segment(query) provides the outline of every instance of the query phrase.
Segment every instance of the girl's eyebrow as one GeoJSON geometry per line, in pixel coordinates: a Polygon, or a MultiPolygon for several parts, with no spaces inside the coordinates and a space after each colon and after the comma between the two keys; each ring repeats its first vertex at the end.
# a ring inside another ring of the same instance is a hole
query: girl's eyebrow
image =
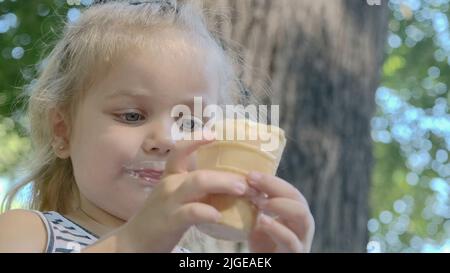
{"type": "Polygon", "coordinates": [[[150,96],[150,95],[143,92],[130,90],[126,90],[120,89],[121,90],[117,90],[109,94],[105,97],[108,101],[108,99],[113,99],[113,98],[126,96],[133,97],[138,97],[145,98],[143,97],[149,98],[150,96]]]}
{"type": "MultiPolygon", "coordinates": [[[[105,97],[106,99],[107,100],[119,97],[130,97],[146,99],[151,98],[150,94],[144,92],[131,90],[120,89],[113,92],[105,97]]],[[[194,105],[194,100],[193,98],[189,98],[180,103],[176,103],[179,104],[186,105],[193,109],[194,105]]],[[[202,101],[202,105],[203,109],[208,105],[208,99],[204,97],[203,97],[202,101]]]]}

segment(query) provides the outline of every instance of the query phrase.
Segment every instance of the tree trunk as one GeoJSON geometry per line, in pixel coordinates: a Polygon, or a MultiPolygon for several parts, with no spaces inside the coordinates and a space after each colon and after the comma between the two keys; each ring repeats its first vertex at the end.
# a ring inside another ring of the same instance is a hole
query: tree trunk
{"type": "MultiPolygon", "coordinates": [[[[379,80],[388,22],[388,8],[384,2],[379,6],[370,6],[363,0],[220,0],[206,2],[206,8],[211,10],[208,21],[216,25],[232,48],[239,53],[247,67],[242,71],[243,83],[262,97],[268,87],[274,94],[262,102],[266,104],[280,104],[280,126],[286,130],[289,141],[277,175],[294,184],[305,196],[309,202],[316,224],[316,233],[313,245],[313,252],[362,252],[366,250],[368,235],[366,226],[369,216],[368,197],[373,159],[370,132],[370,121],[375,109],[374,96],[379,80]],[[216,16],[216,11],[228,13],[228,20],[216,16]]],[[[237,251],[245,251],[245,246],[238,246],[237,251]]]]}

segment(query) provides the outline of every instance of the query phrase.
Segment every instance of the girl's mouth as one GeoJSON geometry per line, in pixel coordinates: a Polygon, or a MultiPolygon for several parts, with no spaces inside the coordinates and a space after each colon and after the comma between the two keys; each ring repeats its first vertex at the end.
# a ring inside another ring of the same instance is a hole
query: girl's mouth
{"type": "Polygon", "coordinates": [[[160,183],[161,175],[162,177],[163,172],[162,170],[146,169],[132,170],[134,169],[126,169],[126,173],[133,178],[137,179],[141,182],[146,186],[155,186],[160,183]]]}
{"type": "Polygon", "coordinates": [[[139,161],[128,165],[124,165],[125,172],[130,176],[135,179],[139,181],[142,185],[147,186],[153,187],[160,183],[161,177],[164,171],[165,167],[165,161],[139,161]]]}

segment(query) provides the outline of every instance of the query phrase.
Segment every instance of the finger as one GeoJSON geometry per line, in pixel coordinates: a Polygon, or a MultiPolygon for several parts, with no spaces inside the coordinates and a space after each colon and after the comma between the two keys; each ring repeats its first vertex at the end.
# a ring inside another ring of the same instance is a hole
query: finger
{"type": "Polygon", "coordinates": [[[218,223],[222,215],[218,210],[211,206],[203,203],[198,202],[196,203],[191,203],[181,206],[175,211],[174,216],[177,222],[176,225],[184,229],[196,224],[207,223],[218,223]]]}
{"type": "Polygon", "coordinates": [[[192,153],[201,146],[210,143],[214,141],[214,136],[208,131],[198,131],[195,136],[198,136],[199,140],[195,140],[197,137],[194,137],[194,140],[180,140],[175,144],[175,148],[171,152],[167,160],[165,169],[164,176],[172,174],[185,172],[188,171],[189,161],[189,157],[191,153],[192,153]]]}
{"type": "Polygon", "coordinates": [[[249,187],[244,176],[228,172],[208,170],[197,170],[188,174],[185,182],[177,189],[175,197],[181,203],[197,201],[210,194],[228,194],[236,196],[243,195],[250,191],[249,187]]]}
{"type": "Polygon", "coordinates": [[[285,198],[273,198],[271,199],[258,199],[254,200],[255,205],[265,213],[271,215],[275,215],[279,217],[283,220],[285,220],[287,226],[296,233],[297,236],[302,240],[306,238],[310,232],[309,232],[314,225],[314,221],[309,208],[302,203],[291,199],[285,198]]]}
{"type": "Polygon", "coordinates": [[[248,183],[253,187],[263,192],[267,193],[268,197],[284,197],[299,201],[307,204],[306,200],[302,194],[292,185],[286,181],[276,176],[253,171],[248,174],[248,183]]]}
{"type": "Polygon", "coordinates": [[[266,215],[260,213],[258,220],[259,224],[261,228],[274,242],[277,246],[277,252],[292,252],[296,253],[303,252],[304,250],[303,244],[293,231],[288,228],[282,224],[278,222],[266,215]]]}

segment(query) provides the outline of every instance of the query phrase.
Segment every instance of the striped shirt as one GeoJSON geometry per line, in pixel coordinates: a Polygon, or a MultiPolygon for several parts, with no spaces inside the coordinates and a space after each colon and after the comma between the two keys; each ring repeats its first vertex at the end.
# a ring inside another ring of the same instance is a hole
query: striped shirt
{"type": "MultiPolygon", "coordinates": [[[[75,253],[79,252],[84,248],[96,242],[99,238],[98,236],[55,211],[42,212],[38,211],[32,211],[40,216],[46,228],[47,234],[47,238],[46,253],[75,253]]],[[[189,253],[190,251],[177,245],[171,253],[189,253]]]]}

